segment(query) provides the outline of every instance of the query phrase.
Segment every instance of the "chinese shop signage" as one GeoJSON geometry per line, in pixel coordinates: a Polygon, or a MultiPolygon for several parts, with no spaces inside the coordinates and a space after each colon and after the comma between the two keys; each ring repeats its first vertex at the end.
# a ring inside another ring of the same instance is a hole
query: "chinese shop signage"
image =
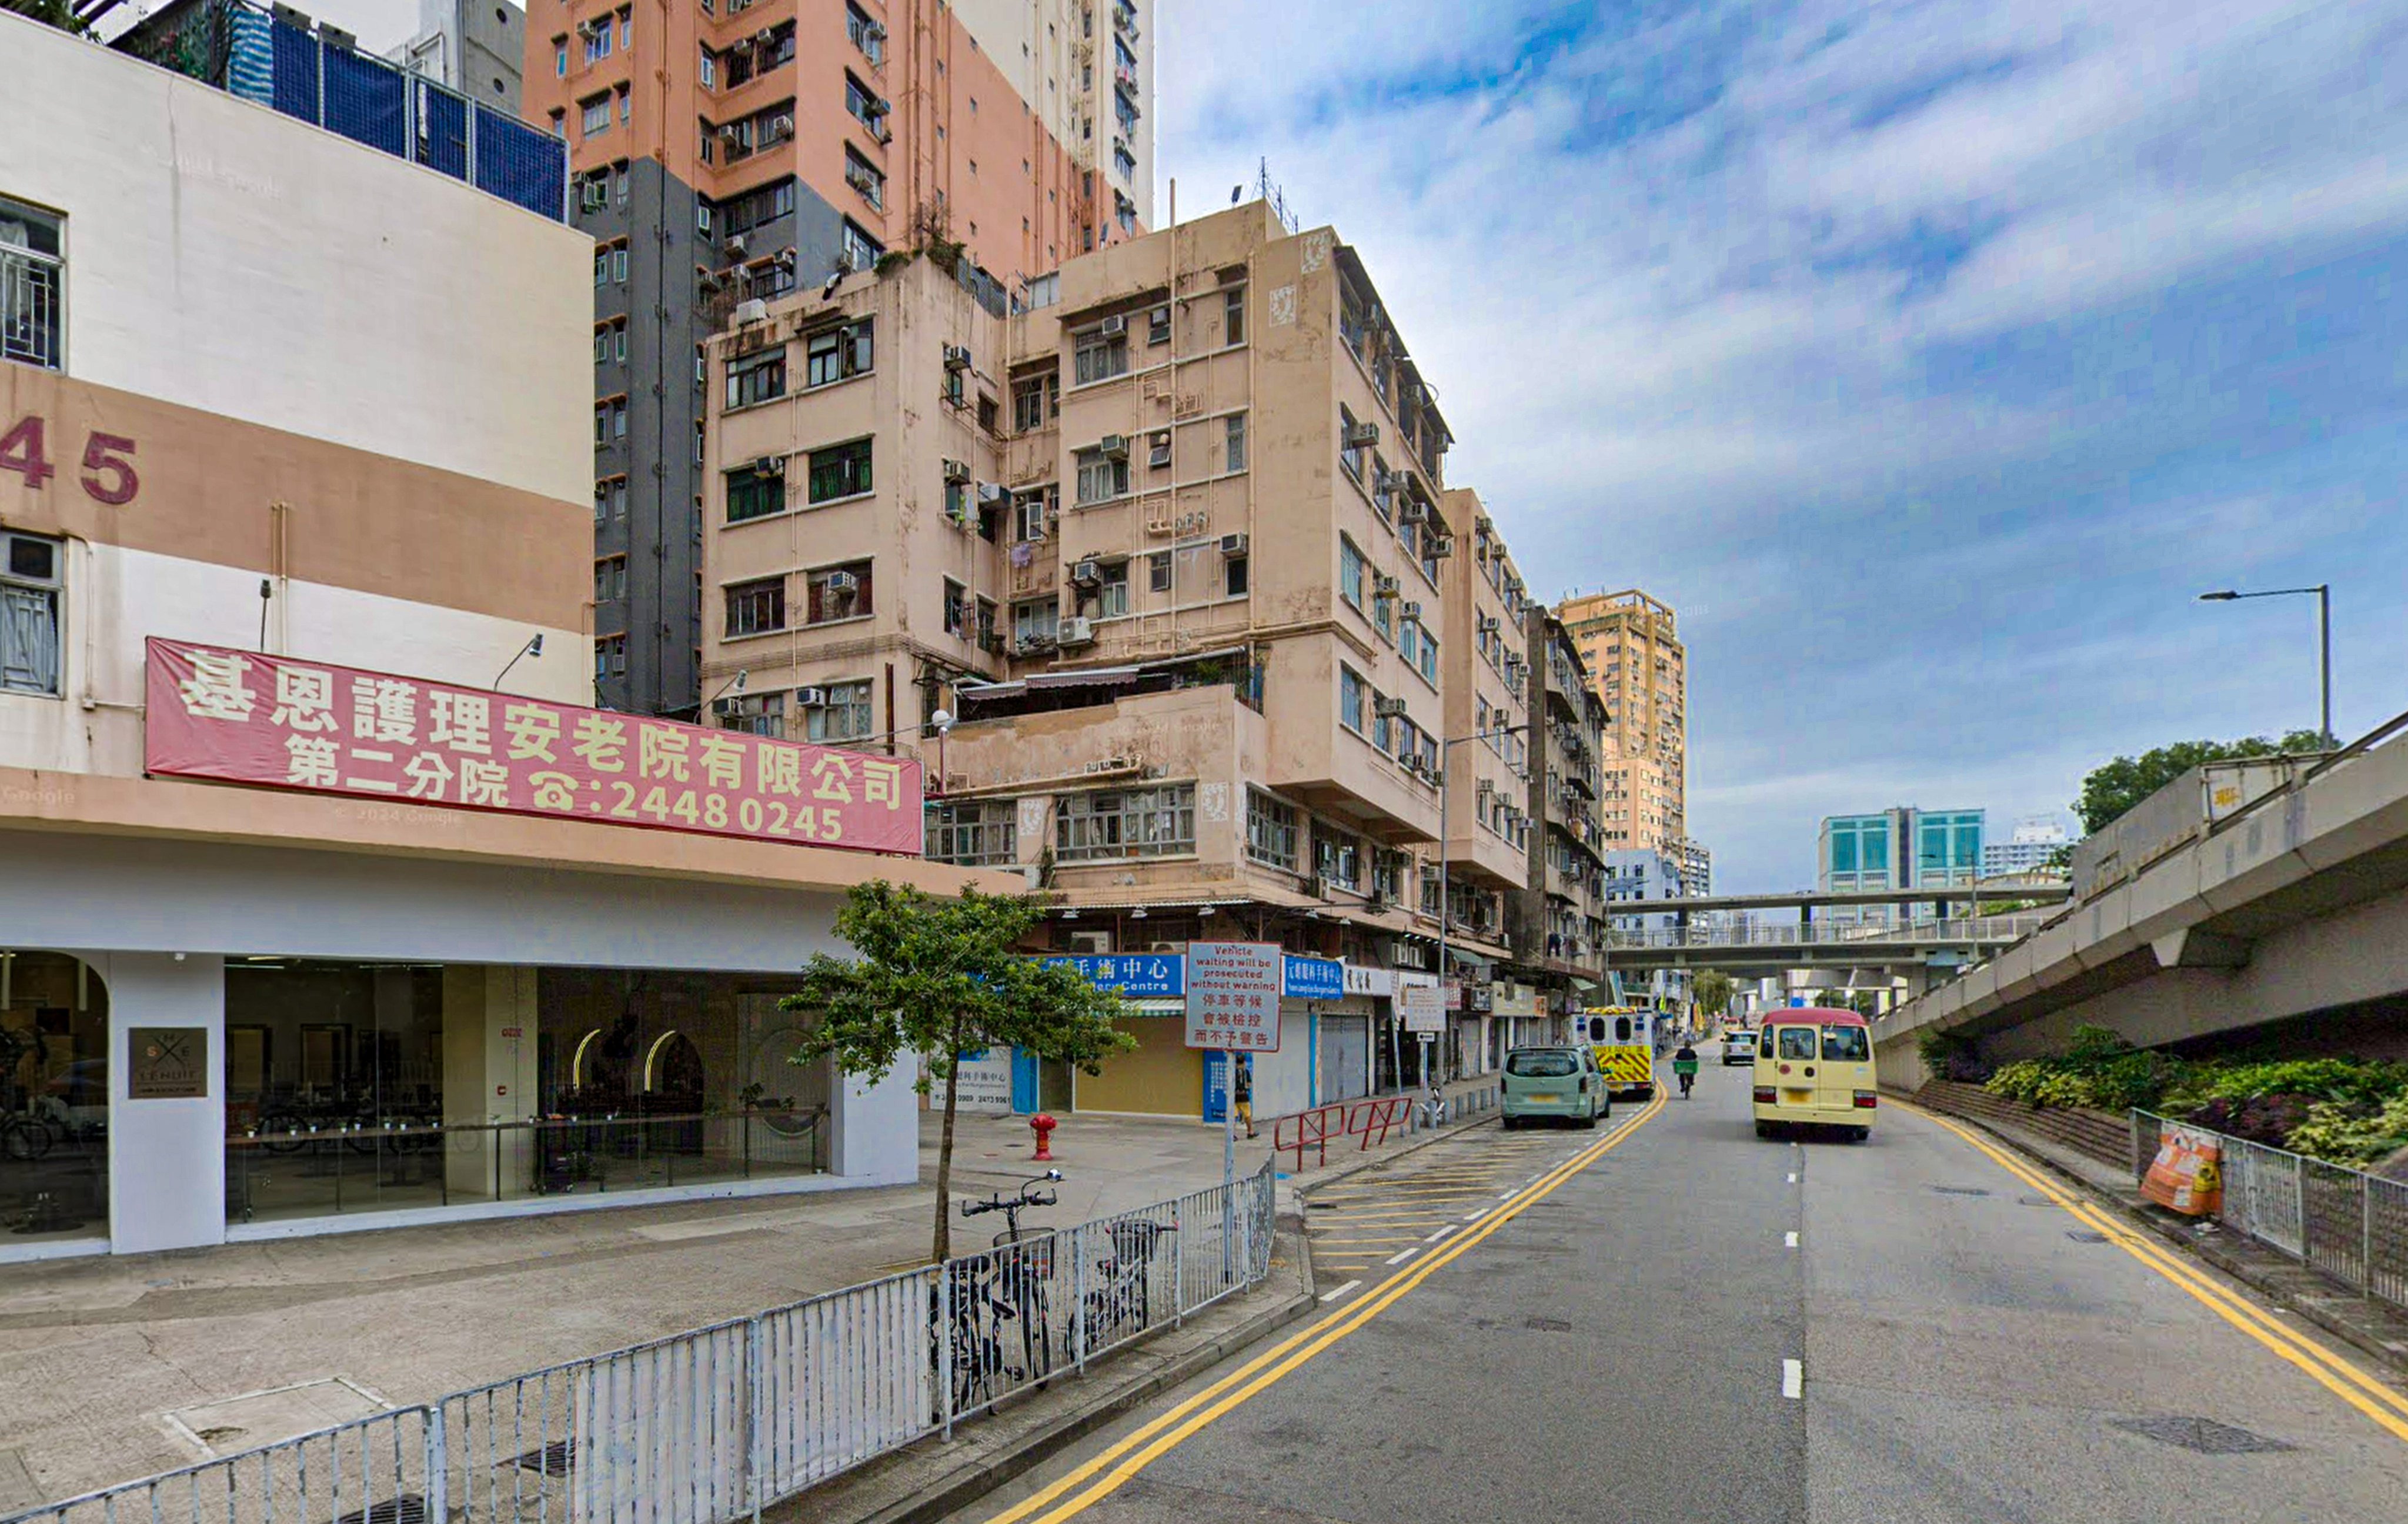
{"type": "Polygon", "coordinates": [[[444,806],[609,822],[675,830],[912,855],[922,853],[923,772],[919,763],[262,654],[152,639],[148,641],[146,767],[149,772],[444,806]]]}

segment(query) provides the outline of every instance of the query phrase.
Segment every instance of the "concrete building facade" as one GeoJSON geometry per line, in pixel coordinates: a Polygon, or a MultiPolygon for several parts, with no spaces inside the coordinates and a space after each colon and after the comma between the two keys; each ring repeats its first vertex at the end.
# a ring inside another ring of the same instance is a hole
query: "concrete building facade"
{"type": "Polygon", "coordinates": [[[1082,172],[1096,173],[1097,208],[1110,232],[1126,237],[1154,224],[1154,15],[1141,0],[959,0],[954,8],[970,33],[1070,154],[1082,172]]]}
{"type": "Polygon", "coordinates": [[[605,0],[539,1],[525,40],[525,114],[569,142],[575,217],[595,238],[594,336],[595,571],[600,607],[597,692],[612,708],[690,713],[699,701],[704,598],[696,579],[703,510],[704,340],[753,306],[867,270],[887,252],[929,250],[955,265],[992,313],[1029,301],[1028,282],[1111,233],[1093,179],[952,8],[934,0],[734,0],[642,12],[605,0]]]}
{"type": "Polygon", "coordinates": [[[1528,840],[1526,884],[1513,899],[1511,922],[1515,961],[1545,993],[1552,1006],[1568,1011],[1597,1003],[1603,981],[1605,830],[1599,822],[1606,715],[1566,625],[1542,604],[1526,611],[1518,670],[1531,686],[1531,810],[1538,822],[1528,840]]]}
{"type": "Polygon", "coordinates": [[[1603,816],[1606,838],[1612,846],[1663,849],[1685,836],[1685,733],[1686,690],[1685,647],[1678,638],[1676,617],[1670,607],[1637,589],[1570,597],[1557,607],[1609,714],[1603,816]]]}
{"type": "Polygon", "coordinates": [[[0,1169],[1,1258],[163,1249],[397,1223],[915,1177],[910,1074],[862,1084],[787,1066],[796,1030],[776,1003],[810,950],[829,947],[839,891],[874,872],[950,891],[977,875],[782,841],[690,835],[665,798],[653,828],[606,823],[600,773],[627,773],[637,739],[664,757],[701,733],[577,709],[592,691],[584,425],[587,237],[442,175],[175,73],[0,14],[0,1104],[19,1123],[0,1169]],[[569,772],[520,773],[574,759],[595,773],[586,809],[569,772]],[[165,740],[208,753],[200,772],[165,740]]]}

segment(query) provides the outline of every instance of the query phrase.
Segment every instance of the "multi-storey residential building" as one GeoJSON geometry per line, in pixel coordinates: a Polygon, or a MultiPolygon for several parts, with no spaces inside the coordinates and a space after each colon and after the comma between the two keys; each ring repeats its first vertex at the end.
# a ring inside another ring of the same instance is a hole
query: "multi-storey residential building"
{"type": "Polygon", "coordinates": [[[1152,7],[1140,0],[957,0],[954,8],[970,32],[1058,141],[1068,146],[1080,171],[1096,173],[1096,202],[1107,231],[1126,237],[1154,223],[1154,129],[1153,120],[1154,54],[1152,7]]]}
{"type": "Polygon", "coordinates": [[[1558,608],[1609,714],[1605,772],[1607,841],[1615,847],[1664,848],[1685,835],[1685,649],[1678,638],[1673,610],[1638,589],[1569,597],[1558,608]]]}
{"type": "Polygon", "coordinates": [[[1683,894],[1689,897],[1705,897],[1713,894],[1712,853],[1704,844],[1691,838],[1684,837],[1669,843],[1669,854],[1679,867],[1683,894]]]}
{"type": "Polygon", "coordinates": [[[1542,605],[1531,605],[1525,612],[1517,669],[1534,689],[1527,700],[1531,723],[1531,810],[1536,821],[1529,837],[1526,884],[1512,900],[1512,931],[1515,960],[1558,1012],[1591,1002],[1603,978],[1604,831],[1598,819],[1606,713],[1582,665],[1577,646],[1560,618],[1542,605]]]}
{"type": "Polygon", "coordinates": [[[2040,815],[2018,818],[2008,841],[1985,841],[1982,854],[1982,871],[1985,878],[2013,873],[2034,872],[2049,869],[2070,843],[2063,826],[2055,816],[2040,815]]]}
{"type": "Polygon", "coordinates": [[[595,236],[595,528],[603,702],[641,712],[689,712],[697,702],[705,598],[695,579],[708,484],[701,477],[704,340],[751,303],[810,291],[869,267],[889,250],[959,249],[964,275],[992,313],[1026,302],[1025,282],[1114,231],[1094,180],[952,7],[928,0],[725,0],[640,9],[619,0],[536,0],[526,31],[525,113],[569,142],[577,223],[595,236]]]}
{"type": "MultiPolygon", "coordinates": [[[[789,1063],[797,1034],[777,1000],[828,929],[841,889],[874,873],[948,893],[986,877],[917,862],[919,798],[912,768],[592,710],[586,423],[589,239],[471,183],[295,120],[272,85],[319,69],[423,105],[437,88],[278,21],[268,106],[179,74],[0,13],[0,1099],[42,1128],[41,1143],[0,1157],[0,1200],[19,1220],[0,1257],[176,1248],[299,1232],[689,1196],[910,1180],[917,1170],[910,1076],[864,1091],[789,1063]],[[830,808],[849,838],[899,852],[875,859],[827,846],[830,808]],[[643,1158],[580,1140],[599,1115],[643,1158]],[[292,1133],[346,1129],[340,1174],[331,1154],[292,1133]],[[850,771],[859,795],[839,808],[819,794],[850,771]]],[[[503,119],[489,146],[544,138],[503,119]]]]}
{"type": "MultiPolygon", "coordinates": [[[[1064,897],[1054,946],[1117,954],[1242,931],[1353,965],[1354,989],[1297,1002],[1294,1041],[1256,1062],[1256,1107],[1268,1111],[1416,1077],[1418,1058],[1392,1018],[1396,983],[1437,980],[1440,739],[1451,732],[1445,691],[1455,558],[1466,532],[1443,499],[1448,430],[1354,252],[1326,228],[1292,233],[1256,202],[1075,258],[1034,288],[1037,306],[1000,319],[982,309],[945,250],[894,263],[872,279],[785,297],[712,343],[705,680],[720,724],[872,744],[952,718],[935,749],[944,786],[930,814],[929,855],[959,863],[1023,868],[1064,897]]],[[[1168,1019],[1140,1022],[1142,1052],[1075,1085],[1081,1107],[1195,1113],[1205,1070],[1168,1019]]],[[[1490,898],[1513,867],[1477,836],[1478,780],[1511,778],[1486,753],[1463,755],[1461,944],[1469,958],[1503,955],[1490,898]]]]}

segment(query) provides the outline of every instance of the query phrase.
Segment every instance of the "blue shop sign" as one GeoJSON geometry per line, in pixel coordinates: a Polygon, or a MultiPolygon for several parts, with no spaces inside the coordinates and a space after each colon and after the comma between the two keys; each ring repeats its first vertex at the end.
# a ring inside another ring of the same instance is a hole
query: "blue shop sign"
{"type": "Polygon", "coordinates": [[[1045,967],[1072,965],[1093,984],[1132,999],[1176,998],[1185,995],[1185,959],[1183,955],[1153,953],[1062,956],[1043,957],[1045,967]]]}
{"type": "Polygon", "coordinates": [[[1287,998],[1312,999],[1340,999],[1344,998],[1344,964],[1338,960],[1290,955],[1285,956],[1282,994],[1287,998]]]}

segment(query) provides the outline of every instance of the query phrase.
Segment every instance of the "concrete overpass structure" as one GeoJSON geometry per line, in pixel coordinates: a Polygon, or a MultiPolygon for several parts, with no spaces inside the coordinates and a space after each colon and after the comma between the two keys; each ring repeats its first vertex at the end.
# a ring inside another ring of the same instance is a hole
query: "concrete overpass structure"
{"type": "Polygon", "coordinates": [[[1604,945],[1606,967],[1616,971],[1713,968],[1739,977],[1777,974],[1788,970],[1812,968],[1906,970],[1912,991],[1920,994],[1933,967],[1983,960],[2033,934],[2044,919],[2026,907],[2061,904],[2072,892],[2065,884],[1994,880],[1968,887],[1740,895],[1622,902],[1616,913],[1674,918],[1674,925],[1634,929],[1608,927],[1604,945]],[[1833,911],[1899,909],[1908,913],[1888,924],[1832,919],[1833,911]],[[1732,923],[1730,915],[1794,910],[1798,919],[1732,923]],[[1980,914],[1982,907],[2015,906],[2009,913],[1980,914]]]}
{"type": "Polygon", "coordinates": [[[1902,1004],[1874,1024],[1885,1080],[1913,1085],[1924,1077],[1915,1041],[1934,1029],[1977,1038],[1986,1057],[2007,1060],[2060,1047],[2077,1025],[2101,1025],[2143,1046],[2172,1044],[2297,1018],[2344,1019],[2408,1056],[2408,713],[2330,756],[2196,769],[2084,843],[2074,859],[2077,903],[2051,917],[2034,935],[1952,983],[1902,1004]]]}

